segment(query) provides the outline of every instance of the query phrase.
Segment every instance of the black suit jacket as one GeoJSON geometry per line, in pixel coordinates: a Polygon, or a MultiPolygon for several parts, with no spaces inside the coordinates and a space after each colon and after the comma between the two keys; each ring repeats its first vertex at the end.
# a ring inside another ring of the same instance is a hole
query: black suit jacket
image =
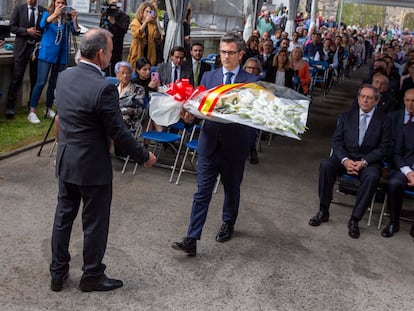
{"type": "MultiPolygon", "coordinates": [[[[224,124],[206,120],[202,128],[199,138],[197,150],[202,156],[209,156],[215,151],[219,142],[221,143],[221,149],[224,159],[244,160],[249,156],[250,146],[249,138],[251,132],[249,127],[234,123],[224,124]]],[[[207,72],[204,74],[200,84],[209,89],[223,84],[223,69],[220,68],[215,70],[207,72]]],[[[235,79],[235,83],[253,82],[258,81],[258,77],[248,73],[241,68],[235,79]]]]}
{"type": "Polygon", "coordinates": [[[77,66],[66,70],[59,74],[56,89],[56,101],[59,114],[59,139],[56,163],[56,173],[62,181],[82,186],[109,184],[112,180],[112,167],[109,149],[111,138],[124,153],[129,155],[140,164],[149,160],[149,153],[133,136],[124,124],[119,107],[119,98],[117,87],[106,80],[98,69],[88,64],[81,63],[77,66]]]}
{"type": "Polygon", "coordinates": [[[359,109],[355,109],[344,113],[339,118],[332,140],[333,155],[337,157],[340,161],[346,157],[353,160],[358,160],[365,159],[370,164],[381,164],[382,162],[390,152],[391,144],[391,125],[388,116],[376,110],[371,119],[361,146],[359,146],[359,109]]]}
{"type": "MultiPolygon", "coordinates": [[[[201,61],[200,62],[199,75],[198,80],[200,84],[201,81],[204,73],[211,70],[211,66],[208,64],[201,61]]],[[[191,57],[185,61],[185,66],[191,68],[193,68],[192,58],[191,57]]],[[[193,74],[193,78],[194,80],[194,76],[193,74]]]]}
{"type": "Polygon", "coordinates": [[[399,169],[405,166],[413,167],[414,163],[414,122],[411,122],[402,126],[397,139],[396,145],[395,145],[393,158],[395,166],[399,169]]]}
{"type": "MultiPolygon", "coordinates": [[[[171,79],[172,65],[171,61],[166,62],[168,63],[160,64],[158,68],[159,77],[161,85],[167,85],[172,82],[171,79]]],[[[194,86],[194,80],[193,71],[191,66],[188,66],[184,61],[181,67],[181,74],[180,78],[187,78],[190,80],[190,84],[194,86]]]]}
{"type": "MultiPolygon", "coordinates": [[[[33,37],[29,36],[27,32],[27,28],[29,28],[28,11],[28,7],[26,3],[15,8],[12,14],[10,21],[10,31],[16,35],[14,47],[13,52],[14,57],[17,58],[21,57],[27,47],[33,49],[35,45],[29,44],[26,42],[30,39],[33,39],[33,37]]],[[[43,7],[38,4],[38,15],[37,19],[36,28],[40,30],[39,24],[43,13],[47,10],[43,7]]],[[[41,40],[38,38],[37,42],[41,40]]]]}

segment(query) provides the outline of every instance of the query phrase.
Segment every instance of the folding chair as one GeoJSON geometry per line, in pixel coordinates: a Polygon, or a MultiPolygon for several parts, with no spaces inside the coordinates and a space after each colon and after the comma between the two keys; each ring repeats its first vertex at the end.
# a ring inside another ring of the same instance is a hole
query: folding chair
{"type": "MultiPolygon", "coordinates": [[[[381,209],[379,221],[378,226],[378,230],[380,230],[382,225],[382,221],[385,214],[386,209],[387,205],[387,195],[386,195],[381,209]]],[[[403,197],[406,198],[414,199],[414,192],[413,190],[405,189],[403,192],[403,197]]],[[[414,222],[414,219],[410,219],[405,217],[400,217],[400,219],[412,222],[414,222]]]]}
{"type": "MultiPolygon", "coordinates": [[[[346,174],[344,174],[339,177],[338,176],[337,183],[338,187],[336,191],[336,192],[341,194],[344,195],[356,195],[360,183],[358,178],[354,176],[346,174]]],[[[376,198],[377,194],[377,192],[375,192],[370,203],[369,208],[368,206],[369,214],[367,223],[367,227],[371,225],[372,216],[375,205],[376,198]]],[[[332,203],[345,206],[349,206],[349,205],[341,202],[332,200],[331,203],[332,203]]],[[[381,189],[380,186],[377,189],[378,192],[381,189]]]]}
{"type": "MultiPolygon", "coordinates": [[[[178,134],[165,131],[161,132],[155,131],[149,131],[150,125],[152,121],[150,118],[147,131],[141,133],[140,137],[145,140],[153,141],[152,149],[158,160],[162,150],[165,144],[169,145],[176,154],[174,162],[172,165],[164,164],[158,162],[154,165],[158,166],[171,169],[171,173],[170,175],[169,182],[172,182],[173,178],[178,162],[178,158],[177,154],[180,154],[186,132],[186,129],[182,122],[178,122],[170,127],[177,129],[183,133],[178,134]],[[173,144],[178,142],[179,144],[178,149],[173,144]]],[[[138,164],[136,162],[133,174],[135,175],[138,164]]]]}
{"type": "Polygon", "coordinates": [[[323,61],[317,61],[311,60],[309,61],[309,65],[311,72],[311,86],[310,84],[311,90],[311,94],[313,98],[313,92],[316,85],[319,84],[321,89],[321,95],[320,99],[321,103],[326,94],[326,91],[328,87],[327,83],[328,77],[329,64],[327,62],[323,61]]]}
{"type": "Polygon", "coordinates": [[[198,144],[198,139],[193,137],[195,137],[195,135],[196,131],[200,130],[201,126],[199,125],[195,125],[197,126],[193,126],[189,140],[185,143],[186,150],[183,157],[176,181],[176,185],[178,185],[181,177],[182,173],[186,172],[190,172],[196,175],[196,171],[194,163],[196,155],[196,152],[198,144]],[[186,170],[184,167],[187,161],[187,158],[190,152],[192,153],[191,159],[189,163],[191,165],[192,169],[193,170],[186,170]]]}

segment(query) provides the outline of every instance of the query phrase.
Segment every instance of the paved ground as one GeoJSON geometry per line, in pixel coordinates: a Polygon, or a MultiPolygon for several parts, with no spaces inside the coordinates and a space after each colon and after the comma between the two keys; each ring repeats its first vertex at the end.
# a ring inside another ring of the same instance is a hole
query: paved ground
{"type": "MultiPolygon", "coordinates": [[[[0,310],[392,310],[413,310],[414,300],[412,289],[414,282],[414,243],[408,232],[411,224],[403,222],[400,233],[390,239],[383,239],[375,226],[367,227],[365,218],[361,223],[361,236],[357,241],[348,237],[346,226],[351,208],[332,204],[330,221],[317,228],[311,227],[306,222],[318,209],[317,184],[319,160],[329,153],[329,139],[339,112],[348,108],[358,83],[348,79],[329,94],[322,105],[316,98],[311,107],[308,131],[301,142],[276,136],[269,147],[264,143],[259,165],[246,164],[239,218],[233,240],[222,244],[215,242],[214,237],[221,223],[220,208],[222,201],[222,188],[214,195],[207,221],[199,246],[197,258],[189,258],[171,248],[170,244],[185,235],[193,195],[196,185],[194,175],[184,175],[180,186],[168,183],[168,171],[160,168],[140,169],[135,177],[131,174],[132,166],[125,175],[120,174],[121,163],[114,159],[114,193],[109,240],[105,261],[109,275],[123,279],[125,287],[109,293],[81,293],[77,287],[81,275],[82,253],[82,234],[79,218],[74,226],[70,248],[72,256],[70,277],[62,292],[54,293],[49,288],[50,237],[56,202],[57,182],[54,176],[53,158],[47,156],[50,144],[40,158],[36,156],[37,148],[0,161],[0,310]]],[[[339,201],[353,203],[353,197],[335,196],[339,201]]],[[[374,215],[374,224],[378,219],[379,204],[374,215]]]]}

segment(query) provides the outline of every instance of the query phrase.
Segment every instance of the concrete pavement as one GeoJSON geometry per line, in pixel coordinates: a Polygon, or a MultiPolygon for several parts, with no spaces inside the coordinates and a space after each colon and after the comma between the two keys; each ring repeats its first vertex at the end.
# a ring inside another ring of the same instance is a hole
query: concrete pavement
{"type": "MultiPolygon", "coordinates": [[[[132,175],[132,165],[124,176],[120,172],[122,163],[114,159],[114,192],[109,239],[105,260],[108,275],[124,280],[124,288],[104,293],[81,293],[78,288],[82,263],[82,232],[79,214],[73,229],[70,249],[72,257],[70,275],[63,291],[56,293],[49,290],[50,237],[56,203],[57,181],[54,176],[53,157],[48,156],[50,143],[39,158],[35,148],[0,161],[0,310],[391,310],[413,310],[414,298],[412,291],[414,280],[414,243],[408,233],[411,223],[402,222],[400,232],[390,239],[383,239],[375,225],[378,221],[380,205],[376,206],[371,227],[366,226],[367,215],[361,223],[361,237],[355,240],[348,237],[346,225],[352,208],[332,204],[330,221],[316,228],[308,226],[308,220],[318,209],[317,183],[319,160],[328,155],[330,138],[338,114],[350,106],[359,81],[347,79],[330,93],[321,105],[317,97],[311,107],[308,125],[309,129],[301,141],[275,136],[270,146],[263,143],[259,164],[254,166],[247,162],[243,185],[240,212],[233,239],[225,243],[217,243],[214,238],[221,223],[222,186],[214,196],[196,257],[190,258],[172,249],[169,244],[185,236],[193,195],[196,188],[196,177],[185,173],[179,186],[168,183],[169,172],[163,168],[139,169],[136,176],[132,175]]],[[[354,197],[335,195],[335,199],[352,204],[354,197]]]]}

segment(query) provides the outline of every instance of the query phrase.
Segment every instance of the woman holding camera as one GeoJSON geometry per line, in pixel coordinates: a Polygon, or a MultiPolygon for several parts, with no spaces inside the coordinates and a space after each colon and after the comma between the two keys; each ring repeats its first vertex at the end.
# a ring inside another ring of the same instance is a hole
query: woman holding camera
{"type": "Polygon", "coordinates": [[[69,60],[70,51],[68,26],[73,35],[80,35],[80,28],[77,21],[77,15],[76,11],[67,5],[66,0],[54,0],[50,5],[47,12],[43,14],[39,25],[43,32],[39,47],[38,64],[37,79],[30,100],[30,111],[28,117],[29,122],[33,124],[41,123],[36,114],[36,109],[43,89],[46,83],[50,70],[51,72],[48,87],[46,101],[46,116],[53,118],[55,114],[52,109],[54,98],[54,94],[58,73],[64,69],[69,60]]]}
{"type": "Polygon", "coordinates": [[[133,65],[135,70],[135,65],[138,58],[143,57],[147,58],[150,62],[152,66],[156,65],[157,59],[156,45],[159,40],[161,40],[161,33],[157,25],[154,5],[148,2],[143,2],[137,9],[135,17],[131,23],[130,27],[131,31],[132,39],[128,58],[128,62],[133,65]]]}

